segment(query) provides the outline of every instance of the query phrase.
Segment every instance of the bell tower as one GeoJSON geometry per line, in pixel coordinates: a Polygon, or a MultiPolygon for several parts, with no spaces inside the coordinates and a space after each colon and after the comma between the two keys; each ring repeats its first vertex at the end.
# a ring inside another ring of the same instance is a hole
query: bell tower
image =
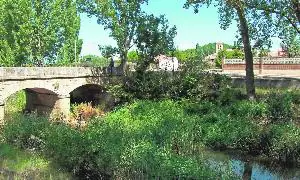
{"type": "Polygon", "coordinates": [[[218,55],[218,52],[223,50],[224,48],[224,44],[221,42],[217,42],[216,45],[216,52],[218,55]]]}

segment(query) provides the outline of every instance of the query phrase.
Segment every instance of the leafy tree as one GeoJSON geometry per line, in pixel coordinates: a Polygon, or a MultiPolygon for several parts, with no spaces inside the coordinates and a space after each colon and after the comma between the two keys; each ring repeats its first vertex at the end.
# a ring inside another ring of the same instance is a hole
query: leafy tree
{"type": "MultiPolygon", "coordinates": [[[[211,43],[201,46],[198,44],[197,44],[195,49],[180,50],[176,50],[174,53],[174,54],[180,61],[185,62],[191,60],[196,60],[196,59],[200,60],[200,59],[202,60],[207,56],[215,53],[216,51],[216,43],[211,43]]],[[[224,44],[224,49],[228,49],[233,47],[232,46],[227,44],[224,44]]]]}
{"type": "MultiPolygon", "coordinates": [[[[272,29],[273,36],[278,36],[282,41],[282,48],[287,51],[289,57],[295,57],[299,51],[299,47],[296,41],[299,41],[300,29],[300,0],[286,0],[276,1],[254,0],[249,1],[245,1],[246,6],[250,9],[255,12],[260,13],[260,16],[255,17],[263,17],[268,20],[269,29],[272,29]]],[[[262,34],[267,34],[263,32],[262,34]]]]}
{"type": "Polygon", "coordinates": [[[281,28],[287,26],[287,25],[291,25],[298,34],[300,33],[300,1],[298,0],[284,0],[276,1],[256,0],[247,0],[249,1],[245,1],[245,4],[248,8],[253,9],[257,11],[263,11],[265,16],[266,15],[271,19],[272,17],[275,23],[276,23],[277,27],[281,28]]]}
{"type": "Polygon", "coordinates": [[[300,57],[300,37],[298,36],[296,37],[288,37],[282,42],[281,46],[283,50],[287,52],[288,57],[300,57]]]}
{"type": "Polygon", "coordinates": [[[233,59],[235,58],[240,59],[244,58],[244,54],[241,50],[237,49],[233,49],[232,51],[229,51],[225,49],[223,50],[218,52],[217,57],[215,61],[216,67],[217,67],[221,68],[222,64],[222,59],[224,58],[229,59],[233,59]]]}
{"type": "Polygon", "coordinates": [[[110,45],[106,46],[99,46],[99,49],[103,57],[106,57],[104,58],[110,59],[114,57],[114,54],[115,56],[118,50],[117,48],[110,45]]]}
{"type": "Polygon", "coordinates": [[[0,28],[1,34],[0,38],[1,46],[1,54],[0,65],[17,66],[28,64],[36,65],[40,66],[51,63],[55,63],[57,60],[67,62],[72,62],[80,53],[82,41],[78,40],[78,36],[80,25],[80,20],[76,8],[76,3],[72,0],[4,0],[0,2],[1,13],[0,14],[0,28]],[[76,56],[75,53],[75,41],[77,43],[76,56]]]}
{"type": "Polygon", "coordinates": [[[107,58],[94,55],[86,55],[82,57],[80,61],[81,64],[79,65],[84,66],[101,67],[106,67],[108,66],[110,62],[107,58]]]}
{"type": "Polygon", "coordinates": [[[250,41],[250,37],[251,39],[250,33],[253,33],[255,28],[249,28],[249,22],[247,19],[248,10],[243,0],[214,0],[216,1],[208,0],[187,0],[185,6],[187,8],[193,6],[196,14],[198,13],[198,9],[204,5],[211,5],[213,2],[218,8],[220,20],[221,28],[226,29],[231,23],[232,19],[236,19],[238,23],[239,27],[240,34],[244,47],[246,66],[246,85],[247,95],[249,99],[254,99],[255,97],[254,75],[253,66],[253,56],[250,41]]]}
{"type": "Polygon", "coordinates": [[[129,51],[127,57],[129,62],[138,62],[140,58],[139,57],[137,52],[135,51],[129,51]]]}
{"type": "Polygon", "coordinates": [[[126,1],[120,0],[80,0],[81,10],[88,13],[91,16],[96,16],[98,19],[98,23],[104,26],[104,28],[110,30],[110,35],[117,43],[117,49],[121,59],[121,67],[124,73],[126,67],[126,63],[128,59],[127,56],[128,52],[133,45],[134,39],[137,33],[137,29],[139,21],[139,19],[142,14],[141,5],[148,2],[145,0],[130,0],[126,1]]]}
{"type": "Polygon", "coordinates": [[[156,57],[161,54],[166,54],[171,51],[174,51],[174,38],[176,35],[176,27],[174,26],[170,28],[167,19],[163,16],[155,17],[154,15],[150,15],[144,14],[139,20],[140,22],[138,23],[136,40],[135,41],[137,48],[138,57],[142,60],[138,62],[138,71],[143,72],[147,69],[151,62],[153,62],[156,57]]]}

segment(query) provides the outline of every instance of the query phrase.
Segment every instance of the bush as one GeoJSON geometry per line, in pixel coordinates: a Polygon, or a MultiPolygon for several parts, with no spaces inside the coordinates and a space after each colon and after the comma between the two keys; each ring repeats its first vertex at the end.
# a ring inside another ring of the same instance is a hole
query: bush
{"type": "Polygon", "coordinates": [[[273,125],[271,126],[268,135],[269,133],[270,147],[270,155],[274,157],[275,159],[279,159],[282,162],[287,163],[296,162],[300,162],[300,129],[294,125],[292,124],[286,123],[288,124],[279,124],[273,125]]]}
{"type": "Polygon", "coordinates": [[[71,109],[72,111],[71,116],[68,121],[67,124],[71,125],[71,127],[81,128],[85,127],[89,120],[93,119],[94,118],[104,116],[104,111],[99,108],[95,107],[93,107],[91,103],[80,103],[82,104],[78,104],[72,105],[71,109]]]}
{"type": "MultiPolygon", "coordinates": [[[[60,123],[50,123],[44,119],[40,120],[35,116],[19,117],[14,121],[10,121],[6,124],[4,134],[5,140],[23,147],[33,147],[53,159],[62,166],[92,179],[100,179],[106,177],[113,179],[142,177],[146,179],[157,178],[170,179],[174,178],[193,179],[205,179],[209,178],[216,179],[222,175],[210,169],[199,159],[199,150],[204,146],[216,149],[237,149],[252,153],[260,153],[265,152],[277,159],[285,156],[287,161],[294,160],[300,161],[299,157],[300,137],[299,128],[291,124],[269,124],[263,126],[252,118],[264,118],[268,112],[268,104],[248,101],[236,102],[232,105],[223,106],[218,103],[207,101],[200,103],[187,100],[178,101],[168,100],[156,101],[140,100],[115,110],[104,117],[97,117],[90,121],[87,127],[81,131],[60,123]],[[31,137],[35,137],[33,142],[31,137]]],[[[225,176],[221,179],[231,178],[229,176],[225,176]]]]}
{"type": "Polygon", "coordinates": [[[269,119],[273,122],[286,122],[291,121],[293,117],[292,104],[292,97],[289,93],[271,92],[268,96],[266,102],[268,106],[268,115],[269,119]]]}
{"type": "Polygon", "coordinates": [[[47,119],[42,117],[37,117],[35,114],[28,116],[17,115],[13,118],[7,121],[3,129],[3,135],[6,142],[10,143],[22,148],[29,149],[37,149],[42,150],[45,144],[46,131],[45,130],[49,125],[49,123],[47,119]]]}
{"type": "Polygon", "coordinates": [[[131,72],[124,78],[122,83],[112,85],[108,88],[110,92],[124,101],[129,102],[133,99],[149,99],[151,100],[168,99],[178,100],[183,98],[190,99],[197,101],[205,99],[213,99],[217,98],[223,89],[229,86],[230,80],[228,77],[222,75],[209,73],[203,70],[205,67],[201,61],[197,61],[195,62],[188,62],[192,64],[187,64],[183,65],[181,71],[172,72],[162,71],[152,72],[154,71],[138,72],[131,72]]]}
{"type": "Polygon", "coordinates": [[[248,120],[258,121],[265,120],[268,113],[267,104],[263,102],[260,102],[245,100],[234,103],[231,107],[231,112],[234,116],[239,117],[244,117],[250,119],[248,120]]]}

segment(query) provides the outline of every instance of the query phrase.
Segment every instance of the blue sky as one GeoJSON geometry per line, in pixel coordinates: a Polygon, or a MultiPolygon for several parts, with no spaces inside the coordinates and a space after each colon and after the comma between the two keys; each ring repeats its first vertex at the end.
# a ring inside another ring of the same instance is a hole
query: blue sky
{"type": "MultiPolygon", "coordinates": [[[[193,9],[184,9],[183,6],[186,0],[149,0],[149,4],[142,7],[147,13],[151,13],[158,15],[165,14],[168,20],[170,25],[175,25],[177,28],[177,35],[175,39],[175,44],[177,48],[182,49],[194,48],[198,42],[201,46],[208,43],[220,41],[225,43],[232,44],[236,40],[237,28],[235,20],[230,27],[226,30],[220,29],[218,13],[216,8],[212,6],[208,8],[204,7],[201,8],[198,14],[194,14],[193,9]]],[[[98,45],[116,45],[115,41],[109,37],[109,30],[105,31],[101,25],[97,24],[97,19],[93,17],[89,18],[86,14],[81,14],[81,27],[79,36],[83,41],[83,46],[82,50],[81,55],[85,55],[89,54],[100,55],[100,53],[98,49],[98,45]]]]}

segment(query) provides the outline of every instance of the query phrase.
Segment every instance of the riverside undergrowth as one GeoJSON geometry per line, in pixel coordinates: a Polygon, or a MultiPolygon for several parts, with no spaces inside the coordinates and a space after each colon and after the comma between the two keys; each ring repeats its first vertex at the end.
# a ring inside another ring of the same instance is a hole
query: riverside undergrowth
{"type": "MultiPolygon", "coordinates": [[[[194,102],[187,100],[174,101],[170,100],[151,101],[147,100],[139,100],[125,106],[119,107],[105,117],[92,119],[85,129],[75,129],[60,123],[51,123],[47,119],[31,116],[14,118],[5,125],[3,134],[6,142],[37,151],[52,159],[63,167],[75,172],[83,178],[132,179],[154,179],[160,178],[167,179],[180,178],[203,179],[236,179],[232,174],[224,174],[217,170],[210,169],[199,157],[202,148],[206,147],[219,150],[226,149],[235,149],[257,155],[265,155],[283,162],[299,162],[300,132],[293,119],[286,119],[279,122],[277,118],[273,120],[269,115],[273,107],[277,108],[277,104],[273,105],[267,100],[258,102],[245,100],[233,101],[229,105],[222,102],[212,102],[208,101],[194,102]]],[[[280,104],[291,103],[289,98],[278,98],[280,104]]]]}

